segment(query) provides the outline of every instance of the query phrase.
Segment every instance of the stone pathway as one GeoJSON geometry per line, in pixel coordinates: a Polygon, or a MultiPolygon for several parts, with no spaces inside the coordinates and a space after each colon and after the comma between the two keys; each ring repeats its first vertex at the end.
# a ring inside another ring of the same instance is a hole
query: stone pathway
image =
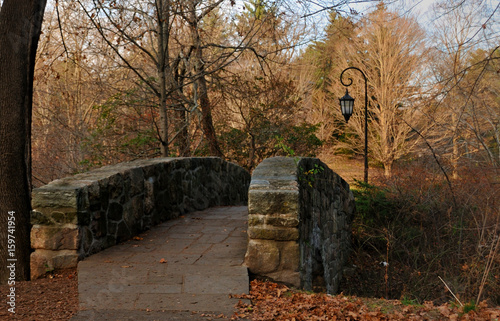
{"type": "Polygon", "coordinates": [[[241,294],[249,292],[249,282],[247,268],[243,266],[243,262],[247,244],[247,207],[218,207],[188,214],[178,219],[165,222],[131,240],[91,256],[82,261],[78,265],[79,298],[80,310],[72,321],[91,320],[208,320],[201,314],[210,314],[231,316],[238,299],[230,298],[230,294],[241,294]]]}

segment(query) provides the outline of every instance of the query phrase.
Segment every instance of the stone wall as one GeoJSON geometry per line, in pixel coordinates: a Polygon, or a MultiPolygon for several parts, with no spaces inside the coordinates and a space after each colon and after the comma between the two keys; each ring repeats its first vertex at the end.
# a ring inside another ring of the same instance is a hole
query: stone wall
{"type": "Polygon", "coordinates": [[[76,266],[78,260],[123,241],[165,220],[176,218],[184,213],[216,206],[243,205],[247,203],[248,188],[250,181],[250,174],[240,166],[212,157],[206,158],[163,158],[133,161],[105,167],[92,171],[54,181],[32,191],[32,216],[31,245],[34,250],[31,256],[31,270],[32,278],[37,278],[48,270],[76,266]]]}
{"type": "Polygon", "coordinates": [[[348,184],[319,160],[314,158],[295,158],[275,157],[263,161],[253,172],[249,193],[249,225],[248,229],[249,241],[245,262],[252,273],[309,290],[324,290],[330,293],[337,293],[342,274],[342,270],[350,250],[351,224],[354,213],[354,198],[348,184]]]}

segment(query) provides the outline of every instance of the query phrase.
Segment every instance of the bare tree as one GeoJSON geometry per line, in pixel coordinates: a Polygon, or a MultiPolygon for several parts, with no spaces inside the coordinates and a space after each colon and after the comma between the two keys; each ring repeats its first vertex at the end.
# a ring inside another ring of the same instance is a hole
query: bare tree
{"type": "Polygon", "coordinates": [[[120,62],[121,66],[130,70],[136,75],[138,84],[145,85],[156,98],[160,118],[156,122],[163,156],[169,155],[169,147],[176,139],[180,146],[180,154],[188,156],[191,135],[188,130],[191,122],[199,116],[201,127],[212,155],[222,156],[217,140],[212,118],[212,106],[209,96],[209,77],[229,64],[238,57],[238,53],[246,49],[252,35],[239,39],[228,37],[217,38],[213,33],[221,28],[216,25],[223,21],[221,11],[222,0],[210,2],[191,1],[179,2],[166,0],[144,1],[123,0],[107,2],[93,1],[90,5],[83,1],[78,1],[94,26],[98,29],[103,39],[114,51],[120,62]],[[209,23],[210,19],[217,20],[217,24],[209,23]],[[171,118],[176,115],[175,123],[171,118]]]}
{"type": "Polygon", "coordinates": [[[38,49],[35,74],[33,110],[33,133],[32,144],[34,185],[43,184],[59,177],[81,171],[87,168],[83,164],[89,155],[89,149],[84,146],[96,124],[99,110],[94,107],[100,104],[109,94],[110,82],[115,89],[120,85],[119,74],[106,72],[111,66],[107,59],[102,59],[103,55],[94,55],[104,49],[97,35],[97,31],[84,25],[85,19],[74,3],[61,2],[57,7],[51,7],[51,11],[45,13],[44,25],[38,49]]]}
{"type": "Polygon", "coordinates": [[[32,96],[33,88],[33,77],[37,47],[46,3],[44,0],[4,0],[1,5],[0,14],[0,178],[0,234],[0,259],[3,263],[0,267],[0,284],[8,284],[12,286],[14,280],[28,280],[30,276],[30,220],[31,202],[30,198],[31,188],[31,154],[30,149],[32,96]]]}
{"type": "Polygon", "coordinates": [[[218,85],[214,97],[220,101],[215,111],[223,139],[221,141],[226,157],[241,164],[247,168],[252,169],[264,158],[281,154],[312,155],[321,143],[314,134],[317,127],[307,122],[306,115],[302,111],[300,92],[297,87],[293,64],[295,47],[302,39],[304,32],[303,26],[297,23],[298,16],[289,16],[276,5],[257,0],[247,2],[245,11],[237,16],[237,30],[240,35],[253,34],[253,40],[247,44],[249,49],[241,53],[237,60],[215,76],[214,83],[218,85]]]}
{"type": "Polygon", "coordinates": [[[224,157],[218,143],[212,119],[212,107],[210,101],[206,76],[206,72],[203,51],[203,46],[201,36],[201,24],[204,19],[224,1],[220,0],[210,3],[202,3],[201,1],[191,0],[187,2],[186,10],[180,10],[187,13],[182,15],[190,27],[191,35],[191,43],[193,54],[193,69],[195,90],[199,98],[199,103],[201,111],[201,123],[203,131],[208,143],[211,155],[224,157]]]}
{"type": "MultiPolygon", "coordinates": [[[[169,156],[169,146],[171,142],[168,107],[176,103],[168,101],[173,97],[180,97],[179,87],[174,85],[176,68],[179,64],[180,56],[173,59],[172,37],[176,28],[183,29],[179,24],[179,19],[174,13],[175,3],[169,0],[141,1],[94,1],[88,2],[83,0],[78,2],[92,24],[99,32],[103,40],[112,50],[117,58],[117,63],[120,67],[124,67],[133,72],[138,86],[145,86],[156,99],[156,107],[160,116],[155,120],[162,156],[169,156]],[[176,90],[178,95],[172,95],[176,90]]],[[[178,55],[181,49],[177,48],[178,55]]]]}
{"type": "Polygon", "coordinates": [[[304,98],[303,103],[307,111],[307,118],[309,122],[319,125],[321,139],[327,141],[342,134],[345,130],[345,121],[338,111],[338,97],[344,96],[345,90],[340,83],[339,76],[343,70],[349,66],[345,55],[351,43],[350,42],[354,35],[354,30],[355,24],[353,20],[336,12],[331,12],[328,25],[325,29],[325,38],[310,45],[296,64],[296,70],[300,84],[301,92],[304,98]]]}
{"type": "Polygon", "coordinates": [[[498,115],[498,104],[493,100],[487,98],[488,94],[495,90],[496,86],[495,82],[489,83],[484,81],[495,65],[498,53],[498,36],[495,31],[499,23],[494,19],[495,13],[500,9],[500,4],[495,7],[489,7],[488,2],[480,0],[469,2],[449,0],[438,3],[435,7],[436,18],[434,23],[436,27],[434,35],[436,52],[435,56],[436,61],[433,65],[436,81],[432,103],[427,115],[435,125],[435,130],[439,133],[434,143],[444,154],[449,156],[452,167],[453,178],[458,178],[460,160],[477,154],[481,151],[485,152],[491,163],[495,165],[495,157],[490,146],[486,141],[487,137],[496,138],[485,133],[485,129],[489,127],[493,134],[497,131],[498,115]]]}
{"type": "MultiPolygon", "coordinates": [[[[382,2],[376,10],[361,20],[356,39],[356,43],[349,57],[352,65],[363,69],[368,79],[369,93],[369,148],[371,156],[383,164],[386,176],[390,176],[394,161],[409,153],[415,145],[416,141],[412,135],[412,130],[406,123],[415,124],[417,120],[416,115],[419,110],[416,99],[425,81],[424,70],[427,52],[425,41],[425,33],[414,19],[404,17],[389,11],[382,2]]],[[[361,137],[364,130],[363,108],[359,108],[353,120],[349,122],[351,128],[357,135],[352,138],[361,137]]]]}

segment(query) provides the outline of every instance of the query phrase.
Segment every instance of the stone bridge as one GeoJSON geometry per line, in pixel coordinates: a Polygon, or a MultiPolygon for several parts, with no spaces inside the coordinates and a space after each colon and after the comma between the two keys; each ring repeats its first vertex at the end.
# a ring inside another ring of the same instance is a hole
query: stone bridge
{"type": "Polygon", "coordinates": [[[347,183],[318,159],[277,157],[264,160],[254,171],[252,176],[239,166],[214,157],[200,158],[161,158],[128,162],[106,167],[54,181],[33,191],[32,198],[32,219],[31,244],[34,251],[31,256],[31,268],[32,278],[36,278],[53,269],[76,267],[77,263],[86,257],[127,240],[161,222],[173,219],[190,212],[202,210],[211,207],[248,205],[248,242],[245,263],[250,272],[310,290],[323,289],[331,293],[338,291],[343,266],[349,253],[351,223],[354,212],[354,199],[347,183]]]}

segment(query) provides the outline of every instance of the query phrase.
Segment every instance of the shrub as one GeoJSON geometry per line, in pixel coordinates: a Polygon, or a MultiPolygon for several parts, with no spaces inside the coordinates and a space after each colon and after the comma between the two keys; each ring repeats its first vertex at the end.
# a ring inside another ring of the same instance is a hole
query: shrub
{"type": "Polygon", "coordinates": [[[358,213],[354,223],[354,262],[358,267],[356,274],[348,275],[343,289],[346,294],[385,296],[389,298],[411,297],[418,301],[433,300],[439,303],[453,299],[437,276],[442,277],[454,293],[463,301],[488,299],[494,304],[500,304],[500,252],[499,248],[500,216],[498,204],[499,191],[492,173],[477,169],[464,170],[462,178],[448,183],[441,174],[414,162],[403,169],[396,170],[392,178],[380,178],[374,186],[358,182],[355,188],[356,205],[358,213]],[[366,284],[368,293],[363,293],[364,288],[355,283],[365,279],[372,279],[366,284]],[[379,262],[387,262],[389,266],[381,266],[379,262]],[[355,284],[349,285],[349,280],[355,284]]]}

